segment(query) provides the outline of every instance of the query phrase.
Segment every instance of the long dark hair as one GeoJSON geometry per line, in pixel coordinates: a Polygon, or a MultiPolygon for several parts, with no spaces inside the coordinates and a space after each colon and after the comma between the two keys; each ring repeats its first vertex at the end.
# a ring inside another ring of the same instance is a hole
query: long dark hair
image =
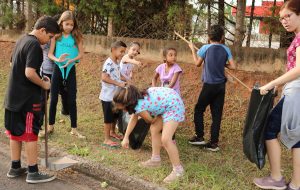
{"type": "Polygon", "coordinates": [[[141,91],[136,87],[132,85],[129,85],[125,87],[118,90],[115,94],[113,98],[113,102],[116,103],[118,103],[124,105],[129,114],[131,114],[135,113],[134,107],[135,108],[137,104],[139,99],[143,99],[147,94],[147,91],[145,90],[141,91]]]}

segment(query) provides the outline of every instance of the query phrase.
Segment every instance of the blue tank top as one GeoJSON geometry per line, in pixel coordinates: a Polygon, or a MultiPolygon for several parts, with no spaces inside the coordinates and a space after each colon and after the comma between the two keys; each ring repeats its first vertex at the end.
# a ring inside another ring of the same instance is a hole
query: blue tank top
{"type": "MultiPolygon", "coordinates": [[[[62,35],[61,39],[57,40],[56,43],[55,53],[55,57],[59,58],[62,54],[69,54],[67,57],[67,59],[72,59],[78,56],[79,52],[78,47],[76,44],[76,42],[73,36],[71,34],[66,37],[65,37],[62,35]]],[[[64,62],[55,62],[58,66],[59,67],[62,74],[63,79],[67,79],[68,76],[71,69],[75,64],[75,62],[72,63],[67,66],[67,68],[61,68],[63,66],[68,62],[66,61],[64,62]],[[66,73],[65,74],[65,69],[66,69],[66,73]]]]}

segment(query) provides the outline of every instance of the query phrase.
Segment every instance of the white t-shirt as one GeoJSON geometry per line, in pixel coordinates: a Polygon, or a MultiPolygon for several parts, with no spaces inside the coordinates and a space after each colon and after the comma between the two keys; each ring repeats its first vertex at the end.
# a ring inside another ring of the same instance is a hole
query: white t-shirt
{"type": "MultiPolygon", "coordinates": [[[[112,80],[119,81],[117,82],[122,82],[121,79],[120,72],[120,68],[119,64],[115,63],[111,58],[108,58],[105,62],[103,66],[102,72],[104,72],[108,74],[112,80]]],[[[119,87],[112,84],[108,84],[108,83],[102,81],[102,86],[99,98],[100,100],[105,101],[111,102],[115,93],[118,89],[119,87]]]]}
{"type": "MultiPolygon", "coordinates": [[[[126,62],[126,63],[123,62],[123,58],[120,63],[120,71],[123,76],[128,80],[132,79],[130,78],[130,74],[132,71],[134,67],[134,64],[126,62]]],[[[127,56],[126,54],[125,56],[127,56]]]]}

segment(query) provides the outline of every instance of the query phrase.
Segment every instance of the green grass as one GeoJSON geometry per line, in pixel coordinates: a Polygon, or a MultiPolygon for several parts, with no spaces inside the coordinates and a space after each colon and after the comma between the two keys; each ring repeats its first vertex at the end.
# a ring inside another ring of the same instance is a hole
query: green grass
{"type": "MultiPolygon", "coordinates": [[[[259,170],[245,158],[242,149],[242,136],[243,124],[247,108],[249,93],[242,87],[237,84],[228,84],[220,140],[221,151],[217,153],[208,152],[198,148],[188,145],[187,140],[194,134],[192,122],[194,104],[196,103],[200,89],[199,80],[199,71],[190,65],[180,64],[185,72],[182,78],[181,85],[183,95],[187,111],[187,121],[181,124],[181,128],[176,132],[176,139],[180,153],[180,157],[186,172],[183,178],[179,181],[166,186],[167,188],[177,190],[199,190],[197,189],[210,190],[228,189],[241,190],[256,189],[252,184],[253,177],[268,175],[268,163],[262,171],[259,170]]],[[[102,65],[103,56],[88,53],[77,68],[77,76],[78,92],[77,96],[78,118],[78,130],[88,137],[86,140],[81,140],[70,135],[70,122],[68,118],[60,115],[59,113],[61,105],[58,105],[58,113],[56,119],[55,131],[50,137],[50,146],[62,148],[71,154],[79,155],[94,161],[116,169],[129,174],[163,186],[162,181],[171,171],[171,165],[166,152],[162,150],[163,167],[156,169],[144,169],[139,167],[138,163],[149,158],[151,154],[151,145],[148,137],[147,137],[142,149],[138,151],[121,149],[111,150],[102,147],[103,135],[103,122],[101,106],[100,102],[98,98],[100,90],[100,69],[102,65]],[[65,120],[59,124],[58,120],[65,120]]],[[[8,57],[2,59],[0,51],[0,103],[2,106],[6,87],[9,68],[7,63],[8,57]]],[[[149,64],[142,72],[137,74],[137,86],[141,87],[145,87],[150,83],[149,81],[157,64],[147,61],[149,64]]],[[[257,79],[264,83],[273,77],[258,73],[235,73],[251,86],[257,79]]],[[[284,174],[289,178],[291,173],[291,163],[289,151],[283,150],[283,162],[284,174]]],[[[208,140],[211,120],[208,109],[205,119],[206,135],[208,140]]],[[[0,109],[0,130],[4,132],[3,123],[3,109],[0,109]]]]}

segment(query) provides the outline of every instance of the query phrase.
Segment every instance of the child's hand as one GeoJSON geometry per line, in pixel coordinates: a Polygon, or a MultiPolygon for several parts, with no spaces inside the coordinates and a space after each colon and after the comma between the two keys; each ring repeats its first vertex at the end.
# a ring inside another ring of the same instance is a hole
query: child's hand
{"type": "Polygon", "coordinates": [[[70,59],[68,59],[67,63],[59,68],[65,68],[74,61],[70,59]]]}
{"type": "Polygon", "coordinates": [[[59,57],[58,62],[62,62],[66,61],[66,57],[70,55],[66,53],[64,54],[63,54],[59,57]]]}
{"type": "Polygon", "coordinates": [[[270,83],[269,83],[264,86],[260,87],[260,93],[261,95],[265,95],[269,92],[268,91],[273,89],[274,88],[272,84],[270,83]]]}
{"type": "Polygon", "coordinates": [[[128,138],[124,138],[121,143],[122,147],[128,149],[129,147],[129,139],[128,138]]]}
{"type": "Polygon", "coordinates": [[[126,82],[121,83],[123,82],[119,83],[119,86],[123,88],[125,88],[127,84],[126,82]]]}
{"type": "Polygon", "coordinates": [[[41,87],[45,90],[49,90],[51,86],[50,78],[46,76],[44,76],[42,80],[43,80],[43,87],[41,87]]]}

